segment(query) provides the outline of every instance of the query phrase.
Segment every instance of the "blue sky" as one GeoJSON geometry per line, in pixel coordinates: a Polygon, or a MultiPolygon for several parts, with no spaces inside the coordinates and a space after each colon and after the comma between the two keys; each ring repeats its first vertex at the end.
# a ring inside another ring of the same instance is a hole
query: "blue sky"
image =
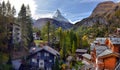
{"type": "MultiPolygon", "coordinates": [[[[55,10],[59,9],[63,15],[64,16],[68,19],[73,22],[75,22],[82,19],[87,17],[91,14],[93,10],[96,6],[97,4],[104,1],[109,1],[107,0],[36,0],[36,4],[37,2],[38,7],[36,11],[36,13],[41,14],[41,17],[49,17],[53,15],[54,11],[57,11],[55,10]],[[47,15],[44,15],[45,14],[47,15]]],[[[108,0],[110,1],[119,2],[120,0],[108,0]]]]}
{"type": "MultiPolygon", "coordinates": [[[[88,17],[92,12],[94,8],[95,8],[98,3],[105,1],[109,1],[120,2],[120,0],[19,0],[21,1],[17,0],[9,0],[15,7],[17,9],[17,13],[20,9],[20,7],[23,2],[25,5],[29,4],[31,9],[32,15],[33,18],[36,19],[40,18],[51,17],[57,9],[59,9],[63,15],[64,16],[72,22],[75,22],[83,19],[84,18],[88,17]]],[[[0,0],[1,3],[3,0],[0,0]]],[[[4,1],[8,1],[8,0],[4,0],[4,1]]]]}

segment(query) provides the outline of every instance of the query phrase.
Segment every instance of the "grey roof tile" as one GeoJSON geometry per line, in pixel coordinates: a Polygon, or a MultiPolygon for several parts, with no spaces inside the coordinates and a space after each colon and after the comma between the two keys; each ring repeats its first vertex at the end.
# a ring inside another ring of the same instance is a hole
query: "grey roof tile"
{"type": "Polygon", "coordinates": [[[58,52],[52,48],[48,46],[44,46],[43,48],[47,51],[55,55],[58,55],[56,54],[60,55],[59,52],[58,52]]]}
{"type": "Polygon", "coordinates": [[[76,52],[87,52],[87,50],[85,49],[76,49],[76,52]]]}
{"type": "Polygon", "coordinates": [[[82,56],[86,58],[91,59],[91,55],[89,54],[83,54],[82,56]]]}
{"type": "Polygon", "coordinates": [[[58,52],[52,48],[48,46],[45,46],[41,47],[31,47],[29,51],[31,53],[35,53],[42,50],[43,49],[49,52],[54,55],[60,55],[59,52],[58,52]]]}
{"type": "MultiPolygon", "coordinates": [[[[113,44],[120,44],[120,38],[115,38],[117,37],[113,38],[108,38],[109,39],[110,39],[113,44]]],[[[97,41],[101,44],[105,44],[105,41],[107,38],[95,38],[97,39],[93,42],[96,43],[97,41]]]]}
{"type": "Polygon", "coordinates": [[[109,54],[113,53],[112,50],[108,49],[105,50],[105,51],[98,55],[98,57],[104,56],[109,54]]]}

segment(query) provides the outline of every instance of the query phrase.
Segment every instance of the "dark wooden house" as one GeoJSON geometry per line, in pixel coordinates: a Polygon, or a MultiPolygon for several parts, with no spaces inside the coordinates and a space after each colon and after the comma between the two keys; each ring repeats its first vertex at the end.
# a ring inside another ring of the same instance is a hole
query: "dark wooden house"
{"type": "Polygon", "coordinates": [[[29,60],[31,66],[38,69],[48,70],[52,70],[57,56],[58,57],[59,57],[59,53],[55,50],[52,48],[48,46],[45,46],[41,47],[33,47],[30,49],[30,53],[29,60]]]}

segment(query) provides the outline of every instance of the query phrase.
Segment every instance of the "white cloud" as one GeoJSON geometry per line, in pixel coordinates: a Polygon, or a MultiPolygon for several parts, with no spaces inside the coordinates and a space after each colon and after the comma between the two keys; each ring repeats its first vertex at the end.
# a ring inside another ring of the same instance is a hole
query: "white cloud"
{"type": "Polygon", "coordinates": [[[120,0],[116,1],[119,2],[120,2],[120,0]]]}
{"type": "Polygon", "coordinates": [[[34,19],[45,18],[52,18],[52,15],[54,14],[50,13],[45,13],[47,14],[38,14],[34,15],[33,19],[34,17],[34,19]]]}
{"type": "MultiPolygon", "coordinates": [[[[9,0],[10,4],[11,3],[13,7],[13,4],[16,10],[18,14],[18,12],[19,12],[22,4],[24,3],[25,5],[29,5],[31,10],[32,17],[34,17],[34,16],[36,12],[37,6],[35,2],[35,0],[9,0]]],[[[8,0],[0,0],[0,2],[4,1],[7,2],[8,0]]]]}

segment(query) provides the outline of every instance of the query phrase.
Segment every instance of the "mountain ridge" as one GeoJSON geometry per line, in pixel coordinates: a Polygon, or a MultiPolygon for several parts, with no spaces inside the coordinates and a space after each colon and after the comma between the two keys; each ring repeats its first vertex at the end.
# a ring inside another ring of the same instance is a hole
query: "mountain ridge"
{"type": "Polygon", "coordinates": [[[50,25],[54,25],[56,28],[61,27],[63,29],[68,29],[72,28],[73,24],[68,21],[64,16],[63,17],[61,13],[58,9],[55,14],[54,14],[52,18],[40,18],[36,20],[33,26],[33,27],[41,29],[48,21],[52,24],[50,25]]]}
{"type": "Polygon", "coordinates": [[[52,17],[54,19],[60,21],[69,22],[68,19],[65,18],[57,8],[57,11],[55,13],[52,17]]]}
{"type": "Polygon", "coordinates": [[[88,38],[92,38],[92,39],[96,37],[105,37],[112,36],[110,37],[116,36],[115,33],[117,28],[120,28],[120,1],[119,3],[109,2],[111,1],[107,1],[105,2],[99,3],[93,11],[91,15],[89,17],[82,19],[84,20],[79,21],[73,26],[73,30],[77,31],[78,32],[82,35],[86,35],[90,37],[88,38]]]}
{"type": "Polygon", "coordinates": [[[116,17],[115,16],[116,11],[120,10],[120,3],[115,3],[111,1],[105,1],[107,2],[103,2],[99,3],[93,11],[91,15],[87,18],[84,18],[83,20],[76,22],[73,28],[76,29],[80,26],[88,26],[88,27],[93,25],[97,23],[106,24],[104,25],[111,23],[109,21],[113,20],[111,19],[116,17]]]}

